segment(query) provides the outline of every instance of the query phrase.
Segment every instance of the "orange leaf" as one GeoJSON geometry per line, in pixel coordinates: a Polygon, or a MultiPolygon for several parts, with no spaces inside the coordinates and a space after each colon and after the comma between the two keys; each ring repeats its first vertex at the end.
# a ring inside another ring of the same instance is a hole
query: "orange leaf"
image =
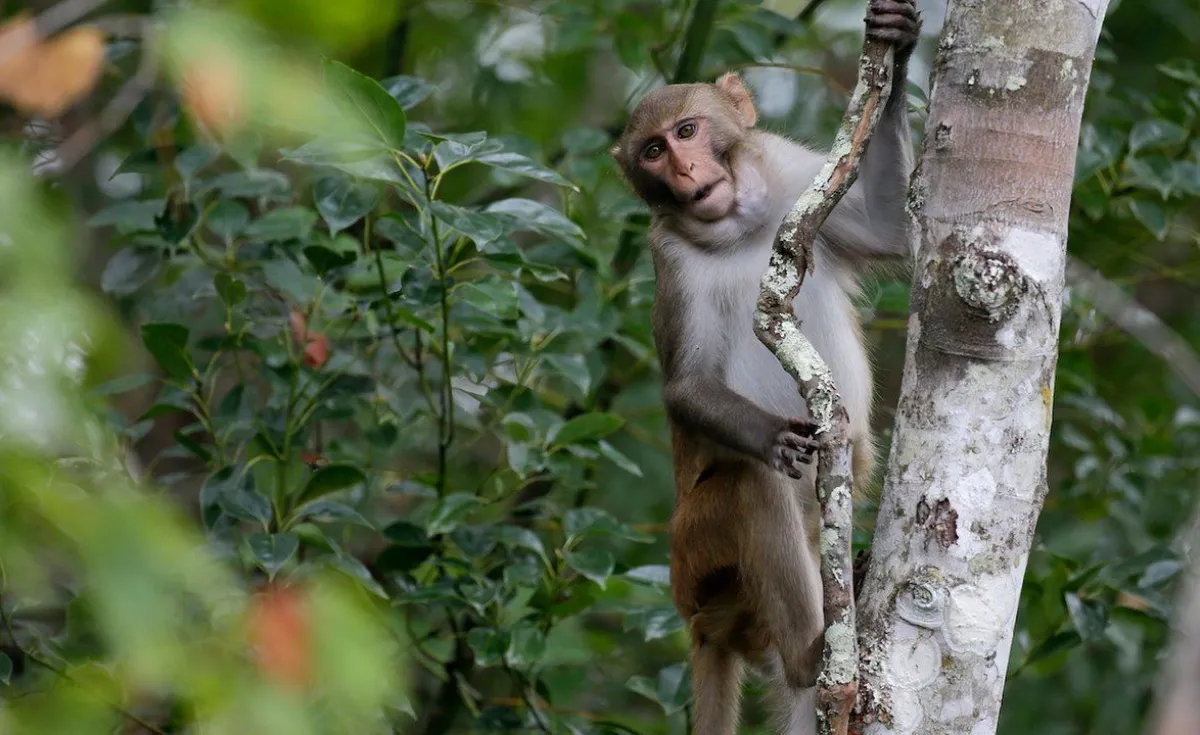
{"type": "Polygon", "coordinates": [[[301,312],[293,309],[290,313],[289,320],[293,338],[298,343],[305,343],[307,335],[306,316],[301,312]]]}
{"type": "Polygon", "coordinates": [[[36,114],[51,118],[57,117],[85,96],[92,89],[100,75],[105,54],[105,37],[98,28],[87,26],[76,27],[48,40],[39,40],[32,20],[25,16],[17,16],[0,28],[0,97],[7,98],[17,110],[27,115],[36,114]]]}
{"type": "Polygon", "coordinates": [[[328,339],[324,335],[317,333],[310,333],[307,344],[305,345],[304,354],[306,364],[314,368],[320,367],[328,361],[330,351],[328,339]]]}
{"type": "Polygon", "coordinates": [[[184,69],[181,84],[181,97],[182,105],[190,115],[216,136],[226,135],[243,121],[245,115],[244,106],[245,90],[241,82],[241,75],[237,63],[219,51],[205,58],[204,66],[194,63],[184,69]]]}
{"type": "Polygon", "coordinates": [[[270,586],[252,599],[249,614],[249,627],[250,641],[256,652],[259,667],[271,678],[287,688],[302,689],[308,685],[311,673],[310,646],[308,612],[302,595],[296,587],[270,586]]]}

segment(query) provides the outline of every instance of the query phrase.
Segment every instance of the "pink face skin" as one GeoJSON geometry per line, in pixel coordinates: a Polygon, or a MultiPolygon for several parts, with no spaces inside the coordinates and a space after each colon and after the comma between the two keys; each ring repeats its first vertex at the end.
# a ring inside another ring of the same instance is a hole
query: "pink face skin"
{"type": "Polygon", "coordinates": [[[688,213],[703,221],[719,220],[730,213],[736,202],[736,193],[731,174],[723,163],[714,158],[709,141],[708,119],[698,116],[682,120],[649,141],[638,156],[638,163],[647,172],[665,183],[688,213]]]}

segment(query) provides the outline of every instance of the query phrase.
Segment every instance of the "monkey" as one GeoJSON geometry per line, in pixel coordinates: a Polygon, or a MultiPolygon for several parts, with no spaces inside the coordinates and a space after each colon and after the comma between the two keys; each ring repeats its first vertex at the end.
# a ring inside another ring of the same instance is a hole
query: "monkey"
{"type": "MultiPolygon", "coordinates": [[[[823,604],[817,544],[820,521],[815,489],[816,428],[793,380],[753,332],[753,317],[760,285],[782,220],[823,164],[825,156],[787,138],[759,129],[752,96],[738,75],[728,72],[712,84],[674,84],[652,91],[636,107],[611,152],[626,181],[652,212],[649,240],[655,274],[652,329],[663,378],[663,401],[671,433],[676,499],[669,529],[672,600],[691,633],[694,735],[735,735],[740,717],[740,684],[744,664],[769,674],[779,734],[804,735],[816,732],[816,684],[824,640],[823,604]]],[[[866,35],[895,45],[892,90],[855,182],[823,224],[813,249],[814,268],[793,303],[802,330],[830,367],[849,416],[855,485],[870,478],[874,451],[870,430],[872,370],[854,303],[862,274],[873,264],[902,261],[909,253],[905,204],[913,156],[905,93],[907,64],[920,33],[921,19],[913,0],[870,0],[866,35]]]]}

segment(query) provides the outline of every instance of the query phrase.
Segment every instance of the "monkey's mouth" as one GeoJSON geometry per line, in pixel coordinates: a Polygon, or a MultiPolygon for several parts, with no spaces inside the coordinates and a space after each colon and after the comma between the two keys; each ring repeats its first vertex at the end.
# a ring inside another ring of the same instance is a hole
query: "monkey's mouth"
{"type": "Polygon", "coordinates": [[[702,187],[695,192],[692,198],[693,203],[701,202],[708,197],[719,182],[718,180],[717,182],[713,182],[702,187]]]}

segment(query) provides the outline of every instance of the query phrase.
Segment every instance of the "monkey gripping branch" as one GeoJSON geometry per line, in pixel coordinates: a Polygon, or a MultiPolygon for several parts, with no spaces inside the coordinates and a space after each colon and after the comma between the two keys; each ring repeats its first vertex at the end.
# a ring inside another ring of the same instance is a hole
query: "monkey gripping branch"
{"type": "Polygon", "coordinates": [[[792,305],[807,275],[813,271],[813,244],[820,227],[857,178],[858,167],[891,94],[895,52],[890,42],[867,38],[860,58],[858,80],[826,163],[783,221],[761,287],[755,318],[755,332],[795,380],[821,437],[817,474],[817,492],[822,511],[820,544],[825,636],[819,687],[818,721],[820,732],[846,734],[856,695],[858,659],[851,554],[852,522],[852,473],[848,415],[826,362],[800,330],[792,305]]]}

